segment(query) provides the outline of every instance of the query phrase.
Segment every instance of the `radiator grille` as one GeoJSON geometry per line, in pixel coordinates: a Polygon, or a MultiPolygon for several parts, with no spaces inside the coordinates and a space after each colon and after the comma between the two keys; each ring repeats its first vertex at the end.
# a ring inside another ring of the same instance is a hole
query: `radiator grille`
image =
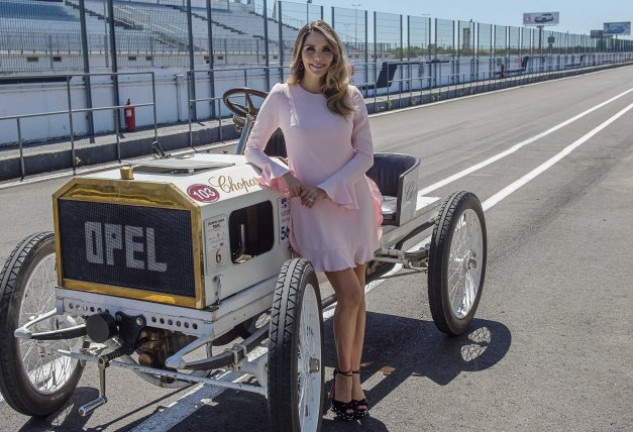
{"type": "Polygon", "coordinates": [[[168,209],[60,199],[59,204],[59,230],[63,278],[79,281],[142,290],[156,293],[195,297],[194,267],[191,220],[191,213],[186,210],[168,209]]]}

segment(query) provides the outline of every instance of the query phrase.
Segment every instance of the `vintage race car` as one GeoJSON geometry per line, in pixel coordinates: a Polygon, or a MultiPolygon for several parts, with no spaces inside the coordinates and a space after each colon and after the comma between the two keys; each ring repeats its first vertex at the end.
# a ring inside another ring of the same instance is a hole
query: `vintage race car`
{"type": "MultiPolygon", "coordinates": [[[[235,114],[242,133],[237,154],[196,153],[182,157],[162,157],[71,180],[54,194],[54,232],[37,233],[26,238],[13,250],[0,275],[0,392],[11,407],[28,416],[47,416],[67,403],[87,363],[96,363],[100,376],[100,396],[78,409],[85,416],[106,402],[105,385],[108,366],[133,369],[139,376],[160,387],[178,387],[199,383],[259,393],[267,397],[273,431],[319,431],[324,403],[323,326],[321,309],[336,302],[333,296],[322,299],[319,279],[308,260],[294,257],[289,244],[289,198],[260,184],[258,171],[240,155],[258,109],[252,99],[267,95],[250,89],[236,89],[225,93],[225,103],[235,114]],[[233,370],[256,379],[224,381],[216,371],[233,370]],[[231,346],[214,355],[213,346],[231,346]]],[[[431,315],[439,330],[452,336],[464,332],[475,314],[482,291],[486,265],[486,230],[483,210],[475,194],[460,191],[443,200],[418,196],[419,158],[406,154],[376,153],[374,166],[368,173],[384,194],[382,246],[368,267],[368,282],[389,274],[402,274],[399,268],[428,273],[428,290],[431,315]],[[433,232],[418,249],[405,251],[404,244],[427,231],[433,232]]],[[[266,150],[284,155],[283,137],[275,134],[266,150]]]]}

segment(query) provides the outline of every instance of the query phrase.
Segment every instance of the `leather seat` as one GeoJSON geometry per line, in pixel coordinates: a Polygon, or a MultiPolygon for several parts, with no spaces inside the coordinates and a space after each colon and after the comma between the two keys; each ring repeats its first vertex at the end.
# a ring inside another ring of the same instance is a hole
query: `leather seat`
{"type": "Polygon", "coordinates": [[[420,162],[419,158],[407,154],[391,153],[374,153],[374,165],[367,171],[367,175],[376,183],[383,197],[382,207],[383,221],[383,225],[397,225],[401,222],[399,212],[402,205],[403,193],[402,189],[404,176],[411,170],[416,169],[420,162]]]}

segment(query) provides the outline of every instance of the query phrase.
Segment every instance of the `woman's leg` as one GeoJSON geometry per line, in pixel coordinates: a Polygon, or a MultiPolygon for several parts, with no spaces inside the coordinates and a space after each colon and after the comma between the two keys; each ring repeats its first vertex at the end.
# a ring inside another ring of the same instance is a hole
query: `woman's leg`
{"type": "MultiPolygon", "coordinates": [[[[362,311],[364,316],[364,285],[361,285],[358,277],[354,269],[348,269],[337,272],[325,272],[336,294],[337,302],[333,320],[335,346],[337,353],[337,366],[340,371],[347,372],[359,366],[360,358],[356,344],[358,344],[357,335],[357,327],[359,320],[359,315],[362,311]]],[[[352,398],[352,379],[342,377],[335,380],[334,392],[336,400],[343,402],[349,402],[352,398]]]]}
{"type": "MultiPolygon", "coordinates": [[[[354,268],[354,272],[362,289],[363,294],[357,317],[356,326],[356,330],[352,350],[352,359],[351,366],[353,371],[359,371],[360,369],[364,341],[366,321],[366,305],[364,292],[365,286],[366,265],[364,264],[354,268]]],[[[361,400],[365,398],[361,385],[360,374],[354,374],[352,380],[352,398],[355,400],[361,400]]]]}

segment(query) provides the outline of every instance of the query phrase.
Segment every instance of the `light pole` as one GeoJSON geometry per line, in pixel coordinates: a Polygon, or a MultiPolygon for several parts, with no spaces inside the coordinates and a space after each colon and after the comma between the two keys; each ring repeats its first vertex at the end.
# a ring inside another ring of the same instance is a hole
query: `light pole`
{"type": "Polygon", "coordinates": [[[309,21],[309,6],[312,2],[312,0],[307,0],[306,3],[306,23],[310,22],[309,21]]]}

